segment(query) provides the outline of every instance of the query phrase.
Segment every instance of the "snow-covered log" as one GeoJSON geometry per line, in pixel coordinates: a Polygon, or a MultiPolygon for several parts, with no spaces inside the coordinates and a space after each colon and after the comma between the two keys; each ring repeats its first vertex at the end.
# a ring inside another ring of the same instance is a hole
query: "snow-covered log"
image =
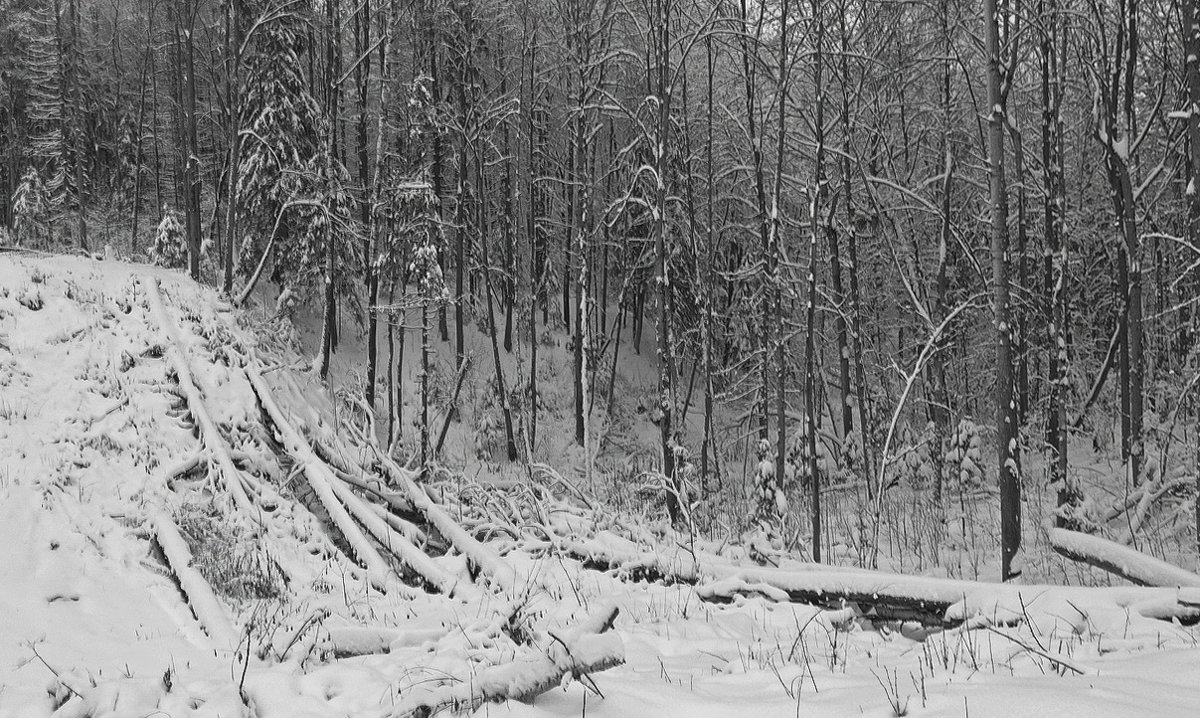
{"type": "Polygon", "coordinates": [[[335,479],[330,482],[335,493],[349,511],[375,538],[378,542],[407,567],[420,576],[425,583],[439,592],[448,595],[453,594],[459,582],[457,578],[446,572],[427,555],[389,525],[381,516],[370,510],[365,501],[358,497],[343,483],[335,479]]]}
{"type": "Polygon", "coordinates": [[[664,553],[644,551],[631,542],[609,532],[602,532],[595,540],[583,541],[564,539],[553,541],[555,550],[580,560],[585,567],[606,570],[612,570],[635,579],[692,584],[701,579],[700,569],[695,557],[684,549],[673,548],[664,553]]]}
{"type": "Polygon", "coordinates": [[[624,646],[617,634],[607,633],[617,616],[617,607],[611,606],[591,616],[573,630],[561,635],[549,634],[547,647],[542,653],[526,655],[506,664],[488,667],[457,683],[440,687],[424,695],[411,698],[400,705],[391,714],[392,718],[424,718],[445,710],[467,713],[472,712],[486,702],[509,700],[528,702],[563,682],[568,675],[577,680],[624,663],[624,646]]]}
{"type": "Polygon", "coordinates": [[[1064,529],[1051,529],[1049,536],[1051,545],[1057,553],[1067,558],[1102,569],[1139,585],[1169,587],[1200,587],[1200,576],[1129,547],[1099,537],[1064,529]]]}
{"type": "Polygon", "coordinates": [[[229,620],[207,581],[191,566],[192,556],[190,550],[170,517],[160,511],[151,517],[152,527],[157,541],[193,612],[205,631],[218,647],[231,650],[236,646],[238,634],[229,620]]]}
{"type": "Polygon", "coordinates": [[[909,576],[873,571],[814,566],[811,570],[787,570],[766,568],[716,569],[719,579],[697,587],[697,593],[705,601],[728,602],[738,596],[751,595],[827,607],[856,606],[865,616],[889,620],[915,620],[931,626],[954,626],[978,617],[995,624],[1016,624],[1035,615],[1040,623],[1067,622],[1072,629],[1085,630],[1089,621],[1100,622],[1104,616],[1118,623],[1132,614],[1153,619],[1193,622],[1200,620],[1200,607],[1179,602],[1176,589],[1135,587],[1075,587],[986,583],[940,578],[909,576]]]}
{"type": "Polygon", "coordinates": [[[286,451],[303,471],[310,486],[332,520],[367,571],[371,584],[382,590],[387,591],[388,577],[394,574],[386,561],[351,517],[336,495],[333,487],[338,481],[328,466],[318,458],[307,442],[292,426],[272,397],[268,387],[257,370],[250,366],[245,372],[262,406],[274,425],[278,436],[286,451]]]}
{"type": "Polygon", "coordinates": [[[236,505],[247,516],[261,522],[261,518],[246,493],[241,473],[233,463],[227,447],[207,409],[201,392],[192,372],[173,322],[168,315],[163,304],[157,281],[153,279],[143,279],[150,307],[161,332],[166,338],[166,356],[173,366],[190,412],[195,419],[205,448],[216,465],[224,485],[233,498],[236,505]]]}
{"type": "MultiPolygon", "coordinates": [[[[331,461],[329,465],[335,475],[347,483],[385,502],[395,511],[405,514],[412,515],[414,510],[409,501],[402,495],[389,489],[379,479],[368,476],[358,476],[352,472],[344,471],[331,461]]],[[[323,451],[322,456],[331,457],[329,453],[323,451]]]]}
{"type": "Polygon", "coordinates": [[[425,491],[414,481],[412,475],[381,452],[377,457],[386,470],[407,494],[407,498],[412,504],[438,532],[483,573],[491,578],[501,590],[511,595],[517,595],[527,592],[533,587],[534,577],[520,575],[497,553],[474,538],[429,498],[425,491]]]}

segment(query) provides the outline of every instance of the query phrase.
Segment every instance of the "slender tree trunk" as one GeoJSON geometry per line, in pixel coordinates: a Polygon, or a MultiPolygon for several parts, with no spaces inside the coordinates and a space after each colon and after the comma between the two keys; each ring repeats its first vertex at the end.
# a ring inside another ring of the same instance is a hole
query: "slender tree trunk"
{"type": "MultiPolygon", "coordinates": [[[[824,158],[825,149],[824,130],[824,87],[823,83],[824,55],[823,51],[825,24],[819,0],[812,0],[812,7],[817,29],[816,33],[813,72],[815,99],[815,173],[810,206],[810,242],[808,262],[808,294],[806,312],[806,349],[805,354],[806,372],[805,381],[808,454],[808,472],[811,477],[812,499],[812,560],[817,563],[822,561],[821,542],[821,491],[817,449],[818,415],[819,411],[815,338],[816,333],[817,271],[818,234],[821,226],[820,215],[825,191],[824,158]]],[[[832,227],[825,227],[824,231],[832,235],[832,227]]]]}
{"type": "MultiPolygon", "coordinates": [[[[1014,151],[1014,169],[1016,177],[1017,228],[1017,286],[1018,296],[1028,296],[1029,286],[1027,259],[1027,231],[1024,148],[1022,135],[1010,119],[1007,124],[1014,151]]],[[[1013,311],[1014,355],[1015,368],[1017,416],[1018,426],[1026,425],[1029,403],[1029,376],[1027,350],[1028,315],[1023,302],[1017,304],[1013,311]]]]}
{"type": "Polygon", "coordinates": [[[430,462],[429,381],[431,347],[430,342],[429,301],[427,296],[423,296],[421,302],[421,337],[422,341],[420,382],[421,388],[421,465],[423,476],[428,470],[430,462]]]}
{"type": "MultiPolygon", "coordinates": [[[[585,410],[586,378],[584,364],[584,354],[587,329],[585,317],[587,271],[587,233],[584,227],[585,204],[587,200],[586,151],[584,108],[584,85],[586,81],[582,67],[579,68],[579,101],[573,125],[573,135],[571,141],[572,166],[575,170],[568,177],[572,201],[568,208],[572,233],[568,236],[567,275],[564,281],[564,303],[570,302],[569,286],[572,281],[576,282],[575,329],[573,344],[573,380],[575,441],[580,447],[586,444],[585,410]],[[570,265],[570,245],[578,243],[578,268],[573,271],[570,265]]],[[[570,304],[564,304],[564,311],[569,314],[570,304]]]]}
{"type": "Polygon", "coordinates": [[[1002,580],[1007,581],[1019,575],[1021,568],[1012,561],[1021,549],[1020,476],[1012,346],[1013,332],[1009,316],[1009,300],[1008,211],[1003,157],[1005,113],[1001,84],[1001,69],[997,0],[984,0],[985,40],[988,68],[989,143],[988,147],[991,217],[991,242],[993,273],[994,311],[996,326],[996,361],[997,383],[995,400],[996,412],[998,464],[1001,493],[1001,538],[1002,580]]]}
{"type": "Polygon", "coordinates": [[[241,30],[242,0],[228,0],[225,38],[227,69],[226,99],[228,114],[228,135],[229,153],[226,207],[226,239],[224,249],[224,292],[232,292],[238,234],[237,230],[238,186],[240,159],[240,110],[241,98],[240,75],[242,34],[241,30]]]}
{"type": "MultiPolygon", "coordinates": [[[[949,309],[948,304],[950,255],[952,244],[952,198],[955,164],[955,153],[951,143],[952,118],[951,113],[951,81],[953,48],[949,25],[949,0],[942,0],[939,16],[944,47],[943,52],[941,87],[943,108],[942,129],[943,180],[941,191],[941,217],[935,299],[932,319],[935,326],[941,325],[949,309]]],[[[947,339],[944,335],[938,339],[939,350],[929,360],[929,376],[931,387],[928,415],[933,425],[933,445],[930,451],[934,468],[934,502],[940,516],[944,522],[944,491],[946,439],[951,429],[950,399],[946,375],[946,355],[947,339]]]]}
{"type": "MultiPolygon", "coordinates": [[[[485,236],[480,243],[480,248],[484,281],[485,301],[490,340],[494,362],[497,399],[502,412],[506,441],[506,453],[509,461],[515,461],[518,456],[509,401],[509,393],[504,377],[499,345],[498,331],[493,309],[492,269],[489,262],[488,243],[485,236]]],[[[485,197],[483,151],[481,147],[475,147],[475,174],[478,195],[482,199],[476,203],[477,217],[476,222],[481,231],[481,235],[485,235],[486,219],[486,203],[481,200],[485,197]]]]}
{"type": "Polygon", "coordinates": [[[532,462],[536,439],[538,404],[538,358],[537,307],[542,285],[542,266],[540,232],[537,219],[537,213],[541,205],[541,191],[537,180],[542,169],[540,134],[536,81],[537,37],[536,23],[530,31],[529,54],[528,87],[530,111],[528,115],[528,161],[530,170],[527,174],[526,187],[527,200],[526,230],[529,247],[529,330],[530,362],[528,395],[529,411],[528,445],[530,454],[526,459],[532,462]]]}
{"type": "MultiPolygon", "coordinates": [[[[844,0],[840,14],[841,62],[843,79],[842,106],[843,139],[842,154],[842,175],[844,200],[846,208],[848,229],[847,248],[847,267],[849,278],[849,315],[855,376],[855,387],[859,414],[863,467],[874,467],[868,431],[872,425],[869,398],[867,394],[860,299],[857,222],[851,171],[851,153],[854,135],[850,103],[848,59],[849,55],[849,35],[846,22],[849,3],[844,0]]],[[[870,480],[869,469],[865,474],[869,501],[873,498],[874,482],[870,480]]]]}
{"type": "MultiPolygon", "coordinates": [[[[511,352],[513,345],[513,318],[515,298],[516,252],[515,244],[516,204],[516,185],[514,180],[515,152],[512,140],[512,123],[506,119],[502,125],[503,168],[501,193],[503,204],[504,273],[502,280],[502,294],[504,322],[503,347],[506,352],[511,352]]],[[[508,77],[505,67],[505,47],[502,42],[499,54],[500,96],[508,96],[508,77]]]]}
{"type": "MultiPolygon", "coordinates": [[[[759,16],[752,26],[747,0],[740,0],[740,34],[742,74],[747,138],[752,156],[752,167],[758,215],[756,219],[763,262],[768,266],[771,262],[771,220],[766,188],[765,167],[762,144],[763,140],[758,126],[759,120],[757,75],[760,62],[758,56],[763,24],[764,5],[760,4],[759,16]]],[[[772,300],[770,296],[764,296],[760,330],[751,334],[751,352],[757,354],[761,342],[758,424],[759,439],[767,439],[769,428],[768,396],[770,391],[769,370],[770,343],[767,338],[771,325],[772,300]]],[[[773,274],[769,271],[763,274],[763,279],[769,279],[773,274]]],[[[764,287],[768,295],[771,291],[764,287]]]]}
{"type": "MultiPolygon", "coordinates": [[[[465,361],[464,308],[466,297],[464,281],[466,265],[466,225],[467,215],[466,176],[468,169],[468,147],[464,129],[464,133],[460,140],[459,150],[458,182],[455,225],[455,275],[454,310],[456,368],[461,369],[465,361]]],[[[465,84],[466,78],[460,78],[458,86],[459,109],[460,117],[465,123],[467,116],[467,105],[465,84]]],[[[473,198],[481,202],[483,198],[473,198]]]]}
{"type": "MultiPolygon", "coordinates": [[[[377,198],[371,179],[368,139],[369,90],[371,78],[371,0],[364,0],[355,13],[355,54],[358,60],[355,66],[358,106],[356,129],[357,172],[360,196],[359,208],[361,224],[367,231],[362,243],[365,280],[367,295],[367,371],[365,385],[365,403],[374,411],[377,365],[379,280],[377,262],[378,248],[375,244],[379,241],[377,223],[373,221],[373,206],[377,198]]],[[[385,124],[382,120],[388,109],[385,103],[380,105],[379,112],[380,121],[377,128],[381,138],[385,124]]],[[[380,67],[381,87],[387,84],[386,68],[380,67]]],[[[377,174],[383,166],[378,161],[382,147],[377,143],[377,174]]],[[[382,28],[382,32],[389,32],[389,28],[382,28]]],[[[381,95],[386,94],[386,89],[381,89],[381,95]]],[[[387,37],[382,38],[386,46],[387,37]]]]}
{"type": "Polygon", "coordinates": [[[67,9],[68,14],[67,27],[68,46],[65,53],[65,82],[67,86],[64,95],[66,99],[64,110],[68,119],[67,123],[73,158],[73,172],[75,188],[77,230],[79,247],[86,252],[89,248],[86,215],[86,195],[84,167],[86,160],[83,118],[83,91],[80,75],[83,58],[80,48],[80,18],[77,0],[68,0],[67,9]]]}
{"type": "Polygon", "coordinates": [[[671,290],[670,257],[666,234],[668,154],[671,138],[670,50],[672,46],[671,22],[673,0],[653,0],[652,41],[655,55],[654,90],[658,104],[653,151],[655,183],[653,229],[656,257],[656,283],[658,295],[658,395],[661,413],[659,426],[662,457],[662,474],[670,489],[667,493],[667,508],[672,523],[680,522],[683,513],[675,464],[673,415],[675,402],[673,377],[674,353],[670,294],[671,290]]]}
{"type": "MultiPolygon", "coordinates": [[[[433,134],[433,143],[432,183],[437,202],[437,222],[442,223],[444,219],[444,208],[443,198],[445,190],[444,170],[445,158],[445,143],[442,132],[436,130],[433,134]]],[[[429,38],[429,64],[431,91],[434,103],[441,103],[443,95],[439,59],[439,36],[435,29],[431,27],[426,30],[429,38]]],[[[449,336],[446,303],[439,303],[438,312],[438,328],[441,341],[449,341],[449,336]]],[[[445,270],[445,258],[443,250],[439,247],[439,263],[444,273],[445,270]]],[[[431,18],[430,23],[436,22],[431,18]]]]}
{"type": "Polygon", "coordinates": [[[1063,123],[1061,114],[1062,82],[1061,63],[1065,62],[1065,36],[1059,13],[1058,0],[1049,0],[1042,9],[1043,23],[1041,46],[1043,209],[1046,244],[1046,293],[1049,306],[1048,337],[1048,362],[1049,384],[1047,416],[1047,443],[1050,486],[1057,487],[1057,512],[1054,520],[1058,527],[1072,527],[1075,523],[1065,514],[1079,499],[1078,492],[1068,475],[1068,457],[1066,404],[1070,387],[1068,381],[1069,357],[1066,344],[1067,314],[1067,244],[1064,237],[1065,188],[1063,166],[1063,123]],[[1060,54],[1060,40],[1064,51],[1060,54]]]}
{"type": "Polygon", "coordinates": [[[715,288],[714,265],[714,255],[716,248],[714,205],[715,201],[714,138],[714,80],[715,72],[712,34],[705,37],[707,90],[706,115],[706,126],[707,132],[705,145],[706,159],[706,231],[704,251],[704,281],[709,290],[703,297],[704,323],[702,337],[702,348],[704,368],[704,414],[701,450],[700,483],[702,491],[707,491],[713,427],[713,353],[712,348],[714,292],[715,288]]]}
{"type": "Polygon", "coordinates": [[[1188,102],[1187,129],[1190,174],[1185,192],[1188,204],[1187,239],[1192,247],[1200,246],[1200,0],[1181,0],[1182,8],[1185,76],[1188,102]]]}
{"type": "MultiPolygon", "coordinates": [[[[147,47],[145,56],[143,60],[139,83],[139,93],[138,116],[135,128],[135,158],[133,171],[134,179],[134,195],[131,220],[130,255],[136,255],[138,248],[138,227],[142,198],[143,132],[145,121],[146,99],[146,77],[148,70],[150,56],[152,52],[147,39],[147,47]]],[[[147,31],[149,38],[152,34],[152,13],[149,21],[151,29],[147,31]]]]}
{"type": "Polygon", "coordinates": [[[200,281],[201,224],[199,158],[197,135],[196,85],[194,55],[195,7],[191,2],[176,10],[187,14],[179,19],[179,31],[184,39],[181,50],[184,76],[182,80],[184,145],[186,155],[183,159],[184,173],[185,213],[189,263],[189,273],[193,280],[200,281]]]}
{"type": "MultiPolygon", "coordinates": [[[[773,316],[775,379],[775,420],[776,426],[775,491],[782,491],[785,481],[787,453],[786,393],[787,369],[785,358],[785,337],[783,317],[784,279],[782,271],[783,246],[783,217],[782,194],[784,178],[787,134],[787,113],[789,86],[788,24],[790,20],[790,1],[783,0],[780,15],[780,36],[778,56],[778,117],[775,178],[771,203],[771,221],[768,271],[772,282],[771,301],[773,316]]],[[[823,182],[821,163],[823,159],[824,142],[823,127],[823,94],[821,62],[821,41],[824,25],[823,19],[818,19],[815,83],[816,108],[815,129],[817,148],[817,168],[818,182],[823,182]]],[[[815,497],[817,477],[814,471],[813,476],[815,497]]],[[[813,11],[819,13],[820,9],[814,0],[813,11]]],[[[819,548],[817,548],[815,560],[819,561],[819,548]]],[[[814,267],[810,265],[810,273],[816,272],[814,267]]]]}

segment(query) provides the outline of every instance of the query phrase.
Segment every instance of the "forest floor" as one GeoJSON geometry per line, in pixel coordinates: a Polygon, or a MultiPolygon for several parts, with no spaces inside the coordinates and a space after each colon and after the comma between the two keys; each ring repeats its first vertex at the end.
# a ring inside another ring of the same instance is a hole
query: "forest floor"
{"type": "MultiPolygon", "coordinates": [[[[833,716],[1194,715],[1200,700],[1200,630],[1183,625],[1200,617],[1195,589],[1133,587],[1044,550],[1050,492],[1029,493],[1025,584],[994,584],[995,497],[984,487],[951,495],[954,511],[939,534],[920,491],[896,491],[881,511],[878,564],[891,573],[866,571],[862,499],[854,489],[831,491],[826,507],[833,569],[804,562],[802,544],[752,561],[738,534],[748,505],[744,489],[725,487],[730,499],[706,514],[704,531],[677,533],[662,525],[660,506],[632,482],[652,434],[640,412],[651,376],[644,357],[618,364],[616,418],[596,422],[595,470],[570,440],[568,351],[550,335],[541,371],[546,405],[534,470],[493,460],[494,430],[481,430],[475,416],[489,411],[486,337],[472,330],[479,368],[462,398],[464,420],[450,423],[444,469],[418,487],[411,472],[379,456],[376,437],[350,400],[361,356],[349,329],[328,389],[312,377],[298,348],[311,350],[311,326],[302,321],[296,337],[261,309],[243,311],[176,273],[135,264],[0,253],[0,718],[145,716],[378,717],[463,708],[495,716],[833,716]],[[864,616],[862,605],[887,594],[906,598],[864,616]]],[[[1124,499],[1104,456],[1090,456],[1091,492],[1105,501],[1124,499]]],[[[1190,569],[1177,537],[1142,547],[1190,569]]],[[[401,386],[412,386],[416,343],[410,331],[401,386]]],[[[441,345],[439,383],[453,383],[441,345]]],[[[406,422],[417,414],[407,391],[406,422]]],[[[804,532],[801,519],[783,534],[804,532]]]]}

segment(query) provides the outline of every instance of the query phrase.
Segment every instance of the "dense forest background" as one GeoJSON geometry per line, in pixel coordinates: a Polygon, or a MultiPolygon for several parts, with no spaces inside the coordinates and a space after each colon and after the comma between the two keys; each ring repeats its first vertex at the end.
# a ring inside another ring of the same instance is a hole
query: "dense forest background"
{"type": "MultiPolygon", "coordinates": [[[[821,486],[856,485],[878,524],[884,492],[898,483],[922,488],[935,508],[964,485],[999,484],[1005,578],[1019,572],[1021,488],[1051,487],[1059,525],[1087,529],[1099,522],[1070,464],[1069,444],[1117,447],[1127,493],[1144,482],[1160,482],[1178,424],[1194,421],[1195,340],[1200,258],[1200,44],[1194,0],[829,1],[755,0],[0,0],[0,244],[141,258],[182,268],[245,303],[260,278],[278,288],[280,311],[318,310],[324,331],[313,371],[324,377],[341,328],[362,327],[368,348],[360,391],[387,437],[399,434],[394,363],[397,317],[418,317],[426,370],[432,343],[447,342],[464,364],[464,327],[476,323],[491,338],[493,385],[508,461],[529,455],[539,441],[539,345],[550,330],[570,335],[574,436],[586,448],[613,402],[615,369],[631,354],[653,353],[657,374],[658,469],[670,518],[683,522],[694,503],[741,479],[748,456],[757,516],[766,526],[787,510],[785,486],[803,486],[814,559],[821,560],[821,486]],[[521,354],[524,371],[505,376],[503,356],[521,354]]],[[[420,453],[426,466],[438,442],[423,384],[420,453]]]]}

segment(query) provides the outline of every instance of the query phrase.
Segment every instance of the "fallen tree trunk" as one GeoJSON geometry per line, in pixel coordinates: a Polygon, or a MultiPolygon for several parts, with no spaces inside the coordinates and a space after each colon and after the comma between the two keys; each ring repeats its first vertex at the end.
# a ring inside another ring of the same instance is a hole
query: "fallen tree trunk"
{"type": "MultiPolygon", "coordinates": [[[[852,567],[834,567],[818,564],[799,564],[788,568],[744,567],[715,561],[702,554],[694,561],[683,561],[677,556],[640,553],[636,548],[624,549],[610,541],[559,541],[545,541],[544,548],[568,554],[590,567],[631,572],[637,578],[695,585],[698,596],[706,602],[729,603],[740,597],[762,597],[772,601],[800,603],[832,609],[853,607],[869,619],[915,621],[927,626],[950,628],[979,617],[998,624],[1016,624],[1034,614],[1044,614],[1051,623],[1065,616],[1078,615],[1081,607],[1089,615],[1109,611],[1122,616],[1131,611],[1144,618],[1191,623],[1200,622],[1200,601],[1184,601],[1183,594],[1168,587],[1079,587],[1003,584],[893,574],[852,567]]],[[[1159,584],[1165,586],[1197,585],[1181,581],[1159,584]]],[[[1200,577],[1188,574],[1194,582],[1200,577]]]]}
{"type": "Polygon", "coordinates": [[[366,569],[370,583],[382,591],[386,591],[389,577],[394,574],[391,568],[354,521],[336,495],[333,486],[338,480],[327,465],[319,459],[305,440],[290,424],[272,397],[269,389],[257,370],[251,367],[246,369],[246,374],[263,408],[273,424],[286,451],[302,469],[309,484],[320,502],[359,560],[366,569]]]}
{"type": "Polygon", "coordinates": [[[455,408],[464,382],[465,376],[471,364],[470,358],[466,358],[459,369],[454,390],[449,404],[447,407],[447,412],[437,438],[433,453],[435,457],[442,449],[451,421],[455,414],[455,408]]]}
{"type": "Polygon", "coordinates": [[[222,482],[233,498],[236,505],[247,516],[262,524],[262,520],[246,492],[241,472],[234,465],[226,445],[209,413],[183,350],[180,339],[162,301],[157,281],[152,279],[143,280],[152,313],[167,341],[166,355],[174,369],[190,413],[195,419],[200,431],[202,442],[211,459],[217,466],[222,482]]]}
{"type": "Polygon", "coordinates": [[[424,490],[413,479],[411,474],[381,452],[376,451],[377,458],[385,469],[407,494],[408,499],[416,510],[448,541],[474,564],[477,569],[492,579],[501,590],[513,596],[519,595],[533,588],[534,577],[520,575],[495,551],[479,542],[431,500],[424,490]]]}
{"type": "Polygon", "coordinates": [[[230,622],[207,581],[191,566],[192,556],[189,548],[170,517],[160,511],[150,518],[156,540],[191,609],[207,635],[222,649],[229,650],[235,648],[238,642],[238,633],[230,622]]]}
{"type": "Polygon", "coordinates": [[[1177,589],[1133,587],[1076,587],[985,583],[952,579],[910,576],[863,570],[823,567],[810,570],[790,570],[763,568],[722,569],[708,572],[722,574],[717,580],[697,587],[697,594],[705,601],[728,602],[743,595],[761,595],[773,600],[788,601],[833,608],[854,605],[866,616],[888,620],[915,620],[930,626],[954,627],[970,619],[980,619],[993,624],[1016,624],[1034,617],[1043,627],[1066,621],[1073,629],[1084,630],[1091,620],[1127,621],[1130,614],[1152,619],[1194,623],[1200,621],[1200,607],[1180,602],[1177,589]]]}
{"type": "Polygon", "coordinates": [[[383,518],[371,511],[364,501],[357,496],[347,487],[336,479],[330,483],[335,493],[354,517],[396,558],[420,577],[422,581],[435,590],[446,595],[451,595],[455,593],[459,583],[458,578],[446,572],[427,555],[390,526],[383,518]]]}
{"type": "Polygon", "coordinates": [[[1051,545],[1055,551],[1066,558],[1102,569],[1141,586],[1176,587],[1200,587],[1200,576],[1126,546],[1099,537],[1064,529],[1052,529],[1049,536],[1051,545]]]}
{"type": "Polygon", "coordinates": [[[556,538],[548,544],[555,551],[579,560],[585,568],[621,573],[635,580],[660,581],[669,584],[677,583],[694,584],[702,578],[699,565],[694,555],[680,547],[666,553],[648,553],[626,539],[607,532],[602,532],[595,540],[581,541],[564,538],[556,538]],[[622,547],[623,543],[630,546],[622,547]]]}
{"type": "Polygon", "coordinates": [[[466,713],[473,712],[486,702],[510,700],[527,702],[561,684],[566,676],[579,679],[624,663],[624,647],[619,637],[608,632],[617,616],[617,607],[609,607],[591,617],[567,635],[548,634],[549,644],[544,652],[522,657],[507,664],[491,666],[455,684],[436,688],[424,697],[411,698],[391,712],[392,718],[425,718],[444,710],[466,713]]]}

